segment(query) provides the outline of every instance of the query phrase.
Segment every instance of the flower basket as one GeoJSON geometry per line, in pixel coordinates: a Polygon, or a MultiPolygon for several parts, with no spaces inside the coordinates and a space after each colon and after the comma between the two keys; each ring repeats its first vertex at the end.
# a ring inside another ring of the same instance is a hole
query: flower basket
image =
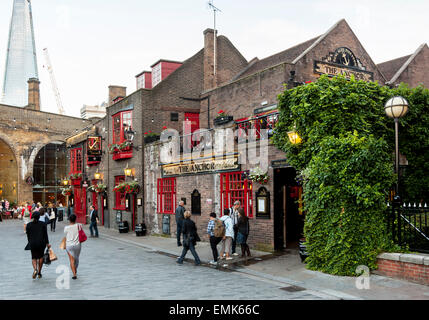
{"type": "Polygon", "coordinates": [[[62,188],[61,190],[61,194],[64,196],[71,196],[72,194],[72,190],[69,188],[62,188]]]}
{"type": "Polygon", "coordinates": [[[140,186],[137,182],[133,181],[134,182],[124,182],[114,187],[113,191],[115,192],[126,193],[139,193],[140,191],[140,186]]]}
{"type": "Polygon", "coordinates": [[[106,185],[99,183],[101,184],[97,184],[95,187],[95,192],[100,193],[104,193],[106,191],[107,187],[106,185]]]}
{"type": "Polygon", "coordinates": [[[248,178],[252,181],[260,184],[263,185],[267,184],[269,181],[269,179],[268,172],[264,172],[263,170],[258,167],[252,170],[251,171],[248,178]]]}

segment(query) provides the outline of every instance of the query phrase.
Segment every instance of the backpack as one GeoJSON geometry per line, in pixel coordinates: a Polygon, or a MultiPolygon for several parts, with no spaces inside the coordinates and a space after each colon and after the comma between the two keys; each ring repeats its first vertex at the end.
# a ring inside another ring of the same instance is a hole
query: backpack
{"type": "Polygon", "coordinates": [[[219,238],[220,237],[224,237],[225,235],[225,227],[224,222],[218,219],[216,219],[215,222],[214,232],[214,236],[219,238]]]}
{"type": "Polygon", "coordinates": [[[27,207],[26,207],[24,211],[24,215],[22,216],[26,217],[30,217],[30,213],[27,207]]]}

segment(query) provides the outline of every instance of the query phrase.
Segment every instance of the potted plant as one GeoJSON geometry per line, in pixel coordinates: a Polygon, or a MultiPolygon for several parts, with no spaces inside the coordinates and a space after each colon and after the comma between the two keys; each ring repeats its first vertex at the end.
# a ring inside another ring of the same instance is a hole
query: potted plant
{"type": "Polygon", "coordinates": [[[249,176],[248,175],[249,180],[256,182],[263,185],[267,184],[269,180],[268,172],[267,171],[263,171],[260,167],[257,167],[250,171],[249,176]]]}
{"type": "Polygon", "coordinates": [[[119,150],[122,151],[127,151],[131,150],[132,144],[132,142],[130,141],[126,141],[122,142],[119,146],[119,150]]]}
{"type": "Polygon", "coordinates": [[[233,116],[228,115],[224,110],[220,110],[218,113],[218,114],[214,120],[214,124],[217,125],[222,125],[230,122],[233,120],[233,116]]]}
{"type": "Polygon", "coordinates": [[[146,144],[154,142],[159,140],[160,139],[160,135],[151,131],[149,131],[144,133],[144,141],[146,144]]]}

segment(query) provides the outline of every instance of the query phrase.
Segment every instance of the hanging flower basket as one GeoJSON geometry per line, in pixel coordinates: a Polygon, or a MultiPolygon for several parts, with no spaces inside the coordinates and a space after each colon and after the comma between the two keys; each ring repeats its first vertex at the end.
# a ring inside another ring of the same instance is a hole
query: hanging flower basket
{"type": "Polygon", "coordinates": [[[81,183],[82,177],[82,173],[78,173],[70,175],[71,185],[75,186],[79,186],[81,183]]]}
{"type": "Polygon", "coordinates": [[[258,167],[254,168],[256,169],[250,170],[249,177],[248,175],[249,180],[256,182],[262,185],[268,184],[269,180],[268,172],[264,172],[263,170],[258,167]]]}
{"type": "Polygon", "coordinates": [[[217,125],[222,125],[230,122],[233,120],[233,116],[229,116],[224,110],[220,110],[218,113],[217,117],[214,120],[214,124],[217,125]]]}
{"type": "Polygon", "coordinates": [[[137,182],[133,181],[134,182],[124,182],[114,187],[113,191],[115,192],[126,193],[139,193],[140,191],[140,186],[137,182]]]}
{"type": "Polygon", "coordinates": [[[72,190],[69,188],[61,188],[61,194],[64,196],[71,196],[72,194],[72,190]]]}
{"type": "Polygon", "coordinates": [[[95,187],[95,192],[100,193],[104,193],[106,191],[107,187],[106,185],[99,183],[101,184],[97,184],[95,187]]]}

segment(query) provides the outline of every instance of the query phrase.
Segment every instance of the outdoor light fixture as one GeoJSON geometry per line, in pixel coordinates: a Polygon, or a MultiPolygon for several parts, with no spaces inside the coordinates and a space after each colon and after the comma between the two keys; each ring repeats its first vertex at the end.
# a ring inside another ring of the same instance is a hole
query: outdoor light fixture
{"type": "Polygon", "coordinates": [[[62,180],[64,186],[67,186],[69,182],[67,178],[64,178],[63,181],[62,180]]]}
{"type": "Polygon", "coordinates": [[[288,131],[288,136],[291,143],[294,144],[299,144],[303,141],[302,140],[298,133],[294,130],[289,132],[288,131]]]}
{"type": "Polygon", "coordinates": [[[409,108],[408,107],[408,103],[406,99],[400,96],[395,96],[390,99],[386,102],[385,107],[384,107],[386,115],[391,118],[398,119],[402,117],[407,114],[409,108]]]}
{"type": "Polygon", "coordinates": [[[99,173],[98,168],[96,173],[94,173],[94,176],[95,180],[100,180],[101,176],[101,173],[99,173]]]}
{"type": "Polygon", "coordinates": [[[395,125],[395,172],[397,175],[396,188],[395,193],[399,200],[399,118],[400,118],[407,114],[409,109],[409,105],[406,99],[400,96],[394,96],[387,101],[385,105],[385,112],[387,116],[394,119],[395,125]]]}
{"type": "Polygon", "coordinates": [[[127,162],[127,166],[124,170],[125,176],[130,177],[132,176],[132,169],[128,167],[128,163],[127,162]]]}
{"type": "Polygon", "coordinates": [[[124,133],[126,140],[131,141],[129,142],[133,141],[134,137],[136,133],[137,132],[133,131],[131,127],[127,128],[124,132],[124,133]]]}

